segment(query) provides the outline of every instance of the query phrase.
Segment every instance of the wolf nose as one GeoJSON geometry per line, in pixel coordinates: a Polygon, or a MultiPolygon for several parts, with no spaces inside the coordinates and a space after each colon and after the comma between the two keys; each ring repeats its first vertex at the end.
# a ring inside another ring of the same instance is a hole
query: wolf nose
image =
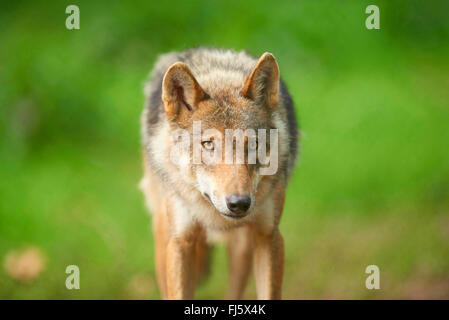
{"type": "Polygon", "coordinates": [[[242,195],[234,194],[228,197],[227,196],[226,202],[228,209],[234,213],[241,214],[247,211],[249,208],[251,204],[251,198],[247,195],[242,195]]]}

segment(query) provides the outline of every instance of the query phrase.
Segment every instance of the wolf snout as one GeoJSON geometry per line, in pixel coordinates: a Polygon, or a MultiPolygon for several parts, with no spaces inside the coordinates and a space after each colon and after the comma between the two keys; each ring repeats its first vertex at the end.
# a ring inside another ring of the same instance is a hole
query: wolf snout
{"type": "Polygon", "coordinates": [[[249,195],[244,195],[234,194],[226,198],[226,203],[229,210],[234,213],[240,215],[246,212],[250,208],[251,204],[251,199],[249,195]]]}

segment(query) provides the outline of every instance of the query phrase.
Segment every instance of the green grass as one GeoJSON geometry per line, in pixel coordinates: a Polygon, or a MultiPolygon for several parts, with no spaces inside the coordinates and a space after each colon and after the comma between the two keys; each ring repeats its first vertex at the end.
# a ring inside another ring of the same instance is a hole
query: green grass
{"type": "MultiPolygon", "coordinates": [[[[247,49],[256,56],[268,50],[277,57],[281,72],[295,100],[302,132],[301,157],[290,183],[281,228],[286,244],[286,263],[284,293],[285,298],[405,298],[448,297],[449,277],[449,108],[448,53],[449,24],[444,14],[448,6],[444,2],[429,4],[411,0],[407,6],[398,1],[377,1],[381,11],[381,30],[367,31],[364,26],[366,1],[295,1],[263,4],[258,1],[184,2],[178,4],[143,1],[137,3],[80,1],[81,28],[78,32],[64,29],[66,2],[7,4],[0,14],[0,158],[0,261],[9,251],[34,246],[39,247],[46,257],[46,269],[33,283],[22,284],[10,278],[2,266],[0,270],[0,298],[15,299],[38,298],[86,299],[159,298],[155,279],[151,220],[137,185],[142,174],[139,128],[139,118],[143,103],[142,86],[158,54],[201,45],[247,49]],[[368,291],[364,286],[366,265],[377,264],[381,271],[381,291],[368,291]],[[70,291],[65,288],[65,267],[71,264],[79,265],[81,272],[81,291],[70,291]]],[[[225,249],[220,246],[214,251],[212,272],[209,279],[196,293],[199,298],[223,298],[227,279],[225,249]]],[[[246,296],[256,297],[252,280],[246,296]]]]}

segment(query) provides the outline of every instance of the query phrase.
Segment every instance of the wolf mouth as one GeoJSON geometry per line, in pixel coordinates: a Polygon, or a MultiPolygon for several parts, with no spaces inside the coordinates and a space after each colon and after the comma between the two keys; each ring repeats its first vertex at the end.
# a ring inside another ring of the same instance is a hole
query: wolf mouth
{"type": "Polygon", "coordinates": [[[248,215],[234,215],[223,213],[219,213],[223,216],[227,218],[232,218],[230,219],[238,220],[243,218],[247,216],[248,215]]]}
{"type": "Polygon", "coordinates": [[[212,204],[213,204],[211,199],[208,193],[203,193],[204,198],[210,202],[212,204]]]}

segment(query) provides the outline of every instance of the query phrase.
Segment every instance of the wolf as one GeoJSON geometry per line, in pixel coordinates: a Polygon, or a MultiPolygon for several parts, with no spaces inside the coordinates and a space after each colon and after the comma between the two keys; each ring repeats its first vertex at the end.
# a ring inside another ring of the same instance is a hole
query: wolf
{"type": "Polygon", "coordinates": [[[208,272],[211,246],[218,241],[225,241],[228,256],[229,280],[226,299],[241,299],[253,264],[258,299],[281,299],[284,259],[284,244],[279,229],[279,223],[283,209],[286,187],[293,170],[298,150],[298,131],[293,102],[285,84],[281,79],[277,62],[272,53],[264,53],[258,60],[245,52],[211,48],[199,48],[163,54],[158,58],[145,89],[145,105],[141,118],[143,150],[144,175],[140,183],[149,211],[153,213],[153,225],[155,241],[155,265],[158,285],[163,299],[193,299],[196,285],[208,272]],[[246,160],[251,149],[265,148],[268,154],[276,154],[277,170],[272,174],[261,175],[262,163],[237,162],[225,163],[218,161],[210,163],[192,161],[192,148],[199,148],[204,155],[221,149],[234,150],[237,146],[231,135],[231,143],[224,147],[211,137],[192,139],[194,124],[201,121],[201,132],[211,129],[226,136],[227,130],[277,130],[277,150],[273,150],[271,141],[250,140],[248,136],[243,136],[244,156],[246,160]],[[171,155],[180,138],[174,133],[182,130],[191,138],[190,148],[183,148],[174,161],[171,155]]]}

